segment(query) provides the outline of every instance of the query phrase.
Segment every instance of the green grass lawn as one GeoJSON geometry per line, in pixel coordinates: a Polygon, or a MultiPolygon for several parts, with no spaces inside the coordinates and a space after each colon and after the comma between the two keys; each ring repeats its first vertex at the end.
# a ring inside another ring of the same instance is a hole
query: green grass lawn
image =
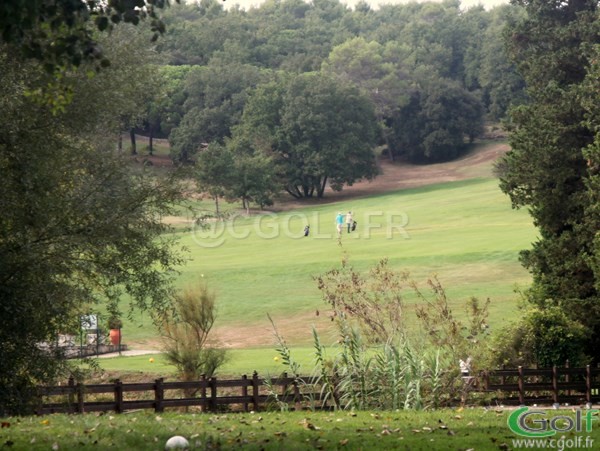
{"type": "MultiPolygon", "coordinates": [[[[278,376],[288,369],[282,364],[277,352],[271,348],[248,348],[244,349],[228,349],[227,362],[218,370],[217,375],[220,379],[233,378],[238,378],[245,374],[249,376],[255,371],[262,377],[271,377],[278,376]]],[[[100,359],[101,368],[114,373],[127,373],[135,377],[135,373],[147,375],[151,378],[160,376],[175,380],[176,368],[168,363],[161,353],[136,356],[127,356],[106,358],[100,359]]],[[[293,359],[300,365],[302,375],[310,375],[314,368],[314,353],[312,347],[292,347],[291,351],[293,359]]],[[[332,353],[336,350],[333,348],[332,353]]]]}
{"type": "MultiPolygon", "coordinates": [[[[319,449],[378,450],[387,449],[410,450],[479,450],[517,449],[519,436],[509,430],[506,422],[511,411],[502,409],[469,408],[465,409],[444,409],[435,411],[357,412],[265,412],[230,414],[182,414],[170,412],[158,414],[150,410],[118,414],[53,415],[42,417],[3,418],[0,439],[2,446],[12,450],[142,450],[164,450],[166,441],[172,436],[179,435],[189,440],[190,450],[225,449],[266,450],[296,450],[319,449]]],[[[554,449],[576,449],[564,446],[579,441],[578,449],[600,443],[599,429],[596,421],[591,432],[573,432],[559,433],[549,438],[554,441],[554,449]]],[[[574,419],[575,415],[571,410],[547,412],[546,418],[562,415],[574,419]]],[[[541,446],[529,446],[539,450],[541,446]]]]}
{"type": "MultiPolygon", "coordinates": [[[[516,315],[515,285],[526,287],[531,279],[518,261],[519,251],[530,247],[537,236],[528,213],[511,209],[509,199],[499,190],[497,179],[479,178],[400,191],[337,203],[313,206],[286,212],[233,217],[229,222],[215,224],[211,230],[195,229],[180,233],[181,243],[189,249],[190,263],[181,269],[180,286],[206,280],[218,295],[218,318],[214,328],[227,337],[225,345],[230,344],[232,335],[239,335],[232,345],[239,347],[269,346],[273,341],[267,314],[271,314],[289,344],[304,346],[311,342],[311,325],[325,329],[329,326],[326,314],[316,318],[314,311],[326,309],[312,277],[339,265],[344,254],[357,269],[366,270],[383,258],[388,258],[392,267],[408,272],[422,285],[435,273],[446,288],[458,315],[462,314],[464,301],[471,296],[492,299],[490,321],[491,327],[498,327],[516,315]],[[351,234],[344,233],[340,244],[336,237],[334,219],[337,212],[352,210],[358,223],[358,230],[351,234]],[[306,223],[311,225],[311,235],[303,238],[302,231],[306,223]]],[[[133,342],[138,348],[157,334],[146,316],[140,315],[125,324],[123,342],[133,342]]],[[[407,293],[407,303],[412,302],[411,295],[407,293]]]]}

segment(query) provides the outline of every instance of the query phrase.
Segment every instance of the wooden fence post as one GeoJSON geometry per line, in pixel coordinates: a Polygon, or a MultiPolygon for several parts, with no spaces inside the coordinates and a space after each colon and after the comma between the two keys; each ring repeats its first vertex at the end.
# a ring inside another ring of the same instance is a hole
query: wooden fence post
{"type": "Polygon", "coordinates": [[[209,382],[210,386],[210,397],[211,395],[209,406],[209,410],[214,411],[218,410],[217,409],[217,381],[216,377],[211,377],[209,382]]]}
{"type": "Polygon", "coordinates": [[[248,397],[248,393],[247,376],[248,375],[242,375],[242,396],[244,399],[243,406],[244,412],[248,412],[248,407],[249,403],[246,401],[248,397]]]}
{"type": "Polygon", "coordinates": [[[77,393],[77,412],[80,413],[84,413],[85,410],[84,395],[85,386],[81,383],[77,383],[76,389],[77,393]]]}
{"type": "Polygon", "coordinates": [[[258,379],[258,375],[256,371],[253,372],[252,381],[252,387],[253,407],[254,411],[258,411],[259,409],[259,390],[258,379]]]}
{"type": "Polygon", "coordinates": [[[75,396],[76,390],[74,378],[71,376],[68,381],[69,392],[68,395],[68,403],[69,409],[72,413],[74,411],[76,412],[77,407],[75,404],[75,396]]]}
{"type": "Polygon", "coordinates": [[[552,370],[552,381],[553,401],[556,405],[557,404],[559,403],[558,392],[558,370],[556,365],[553,365],[552,370]]]}
{"type": "Polygon", "coordinates": [[[118,378],[115,382],[114,389],[115,413],[122,413],[123,411],[123,393],[122,380],[121,382],[118,378]]]}
{"type": "MultiPolygon", "coordinates": [[[[570,375],[567,371],[565,381],[568,385],[570,382],[570,375]]],[[[570,363],[568,359],[565,362],[565,368],[570,368],[570,363]]],[[[567,392],[567,396],[570,396],[572,393],[570,389],[568,389],[567,392]]]]}
{"type": "Polygon", "coordinates": [[[163,385],[164,379],[160,378],[155,380],[154,390],[155,394],[155,412],[159,413],[164,411],[163,403],[164,397],[164,387],[163,385]]]}
{"type": "Polygon", "coordinates": [[[207,411],[207,393],[206,388],[207,382],[206,375],[202,373],[201,378],[202,385],[201,388],[201,409],[202,413],[207,411]]]}
{"type": "Polygon", "coordinates": [[[298,379],[297,374],[294,378],[293,386],[294,396],[294,401],[295,409],[296,411],[300,411],[302,407],[300,402],[301,398],[300,390],[298,382],[298,379]]]}
{"type": "MultiPolygon", "coordinates": [[[[282,385],[282,389],[281,393],[282,401],[285,402],[287,394],[288,386],[287,382],[284,382],[282,385]]],[[[288,375],[287,372],[283,372],[281,376],[285,379],[287,379],[288,375]]]]}
{"type": "Polygon", "coordinates": [[[586,402],[590,407],[592,404],[592,392],[591,385],[592,387],[591,369],[589,364],[587,365],[586,366],[586,402]]]}
{"type": "Polygon", "coordinates": [[[521,405],[525,405],[524,398],[524,379],[523,368],[522,366],[518,366],[518,379],[519,397],[519,401],[521,405]]]}

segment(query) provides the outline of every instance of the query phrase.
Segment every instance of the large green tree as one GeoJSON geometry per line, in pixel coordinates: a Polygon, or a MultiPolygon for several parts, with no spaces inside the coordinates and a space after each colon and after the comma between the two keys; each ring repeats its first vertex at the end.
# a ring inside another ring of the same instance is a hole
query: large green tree
{"type": "Polygon", "coordinates": [[[170,141],[172,146],[171,153],[174,160],[184,163],[190,162],[202,143],[221,142],[230,135],[232,126],[239,122],[246,99],[248,89],[256,86],[262,77],[261,73],[258,68],[246,64],[232,63],[226,63],[217,60],[213,63],[203,67],[195,66],[186,76],[186,99],[184,105],[184,115],[178,127],[174,129],[170,136],[170,141]]]}
{"type": "Polygon", "coordinates": [[[377,124],[373,106],[369,99],[361,95],[357,88],[346,86],[337,79],[318,73],[306,73],[261,86],[252,94],[244,111],[241,125],[236,129],[256,150],[273,156],[281,186],[295,198],[318,196],[322,197],[328,184],[335,190],[341,190],[344,185],[350,185],[363,177],[372,178],[377,172],[373,151],[377,132],[377,124]]]}
{"type": "Polygon", "coordinates": [[[528,299],[539,306],[558,305],[572,319],[580,322],[588,328],[589,340],[587,353],[596,357],[600,344],[600,296],[597,277],[593,270],[594,242],[598,229],[598,221],[589,221],[590,201],[595,197],[590,179],[593,160],[589,165],[583,153],[592,143],[598,127],[597,118],[586,111],[585,100],[590,97],[598,100],[597,87],[582,89],[590,68],[590,46],[600,43],[598,8],[597,0],[572,0],[561,2],[550,2],[539,0],[521,0],[514,2],[526,8],[527,17],[512,27],[509,33],[509,45],[512,58],[526,82],[530,103],[513,110],[511,116],[513,127],[510,142],[512,149],[500,163],[501,187],[510,197],[514,207],[528,207],[540,236],[531,249],[521,252],[522,263],[533,274],[533,285],[527,294],[528,299]]]}
{"type": "MultiPolygon", "coordinates": [[[[591,51],[590,57],[592,64],[581,89],[581,98],[585,113],[586,124],[595,135],[594,141],[584,152],[590,176],[586,181],[588,200],[585,212],[586,227],[592,230],[600,230],[600,45],[596,45],[591,51]]],[[[600,291],[600,233],[596,232],[594,239],[593,251],[589,257],[589,261],[595,275],[596,290],[600,291]]]]}
{"type": "Polygon", "coordinates": [[[151,27],[154,33],[154,39],[164,31],[164,25],[158,15],[158,11],[169,4],[169,0],[112,0],[107,2],[100,0],[3,0],[0,4],[0,41],[17,46],[25,56],[36,58],[44,63],[45,68],[52,72],[70,64],[78,66],[85,61],[100,61],[105,67],[110,62],[106,58],[94,32],[96,30],[103,31],[112,29],[116,25],[122,22],[136,25],[143,19],[149,18],[151,27]]]}
{"type": "Polygon", "coordinates": [[[204,149],[199,152],[196,161],[193,174],[199,190],[204,193],[209,194],[215,202],[215,206],[216,216],[220,215],[219,199],[225,195],[233,177],[233,164],[234,160],[233,155],[226,147],[217,143],[211,143],[204,149]]]}
{"type": "Polygon", "coordinates": [[[68,74],[74,100],[61,111],[54,110],[34,94],[48,85],[49,77],[39,64],[22,58],[20,52],[2,45],[0,52],[0,167],[3,181],[0,187],[0,322],[0,415],[27,411],[31,386],[52,382],[65,365],[52,349],[58,333],[71,333],[78,329],[79,316],[99,309],[99,303],[113,310],[128,309],[118,304],[126,295],[132,308],[146,309],[157,315],[168,306],[173,266],[182,263],[160,218],[169,212],[178,195],[178,190],[164,180],[155,180],[144,171],[133,174],[127,164],[114,151],[114,123],[97,120],[119,114],[120,101],[109,102],[109,96],[119,96],[119,90],[95,91],[102,79],[111,77],[111,70],[103,71],[91,79],[81,72],[68,74]]]}
{"type": "Polygon", "coordinates": [[[362,94],[371,99],[375,107],[375,111],[382,133],[382,140],[386,144],[390,159],[394,159],[394,151],[391,147],[391,142],[388,138],[390,132],[388,124],[393,116],[400,108],[409,102],[410,82],[408,75],[402,66],[403,59],[408,51],[405,47],[389,42],[385,47],[374,41],[367,43],[362,37],[348,40],[348,41],[334,48],[323,64],[322,72],[334,74],[344,82],[353,84],[359,88],[362,94]]]}
{"type": "Polygon", "coordinates": [[[460,155],[465,149],[467,144],[480,134],[483,128],[483,107],[478,97],[461,87],[458,83],[451,80],[428,76],[423,74],[421,83],[415,84],[410,94],[410,101],[400,108],[391,121],[391,135],[390,140],[398,153],[411,161],[425,163],[450,160],[460,155]]]}

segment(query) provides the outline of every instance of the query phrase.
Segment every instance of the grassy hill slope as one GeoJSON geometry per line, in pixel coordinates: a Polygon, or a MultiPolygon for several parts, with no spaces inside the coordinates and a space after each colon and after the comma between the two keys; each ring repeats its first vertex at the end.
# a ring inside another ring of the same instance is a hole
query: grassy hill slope
{"type": "MultiPolygon", "coordinates": [[[[217,291],[219,315],[215,331],[226,345],[236,347],[271,346],[273,341],[271,328],[266,316],[269,312],[289,343],[302,345],[310,342],[310,327],[314,324],[321,332],[330,329],[331,324],[325,314],[315,316],[315,311],[326,309],[312,277],[339,265],[344,254],[358,270],[365,270],[387,257],[392,267],[408,271],[422,286],[431,274],[437,274],[461,314],[463,302],[469,297],[492,298],[490,325],[494,328],[514,316],[516,309],[515,283],[525,287],[531,279],[518,262],[518,251],[530,247],[536,232],[526,211],[512,211],[508,197],[500,192],[497,180],[488,175],[490,163],[485,171],[470,171],[476,175],[482,173],[483,177],[377,194],[357,199],[345,199],[331,204],[316,204],[287,211],[254,215],[250,217],[234,216],[230,222],[215,224],[209,231],[197,229],[180,234],[182,241],[190,250],[191,261],[182,270],[180,285],[204,280],[217,291]],[[359,227],[353,234],[343,233],[340,246],[333,221],[337,211],[352,211],[359,227]],[[311,235],[305,238],[301,232],[306,224],[311,225],[311,235]]],[[[136,324],[126,323],[124,340],[138,347],[155,345],[155,333],[145,318],[137,318],[136,324]]]]}

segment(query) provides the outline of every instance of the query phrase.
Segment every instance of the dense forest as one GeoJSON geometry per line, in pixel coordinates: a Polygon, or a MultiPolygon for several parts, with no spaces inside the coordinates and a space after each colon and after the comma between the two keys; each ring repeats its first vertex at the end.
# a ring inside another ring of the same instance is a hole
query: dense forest
{"type": "MultiPolygon", "coordinates": [[[[262,174],[270,167],[274,178],[254,177],[254,188],[234,197],[263,204],[269,200],[273,180],[294,197],[322,196],[325,182],[337,189],[360,178],[374,176],[373,149],[381,149],[385,157],[423,163],[443,161],[459,156],[466,144],[482,133],[484,121],[497,122],[504,118],[509,107],[524,102],[524,83],[504,51],[503,29],[523,16],[523,9],[508,4],[488,11],[481,6],[463,10],[458,0],[435,3],[413,3],[383,6],[375,11],[364,1],[352,9],[337,0],[318,0],[308,3],[301,0],[268,1],[247,11],[235,7],[227,11],[219,0],[203,0],[195,4],[173,5],[163,16],[168,32],[156,43],[158,82],[143,115],[130,124],[151,137],[169,138],[173,160],[185,164],[195,161],[198,151],[210,143],[226,150],[211,154],[238,161],[238,169],[246,167],[251,174],[262,174]],[[341,158],[353,163],[354,171],[336,164],[341,158]]],[[[221,193],[239,192],[239,187],[229,186],[214,187],[209,173],[200,175],[208,189],[221,193]]]]}

